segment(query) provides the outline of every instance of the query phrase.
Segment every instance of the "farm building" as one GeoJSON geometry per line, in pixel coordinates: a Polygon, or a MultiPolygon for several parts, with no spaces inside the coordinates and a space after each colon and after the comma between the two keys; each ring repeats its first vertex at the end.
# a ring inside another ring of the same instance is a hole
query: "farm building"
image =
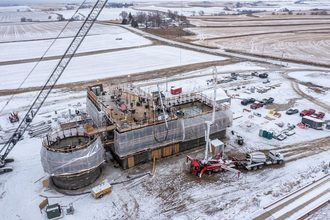
{"type": "MultiPolygon", "coordinates": [[[[205,121],[212,119],[213,103],[212,99],[201,93],[181,93],[168,95],[158,90],[148,92],[138,87],[132,86],[118,86],[105,88],[100,84],[88,88],[87,95],[87,112],[93,120],[95,128],[107,128],[113,126],[113,130],[104,129],[108,131],[102,133],[105,147],[111,151],[121,166],[125,169],[132,167],[138,164],[147,162],[153,158],[160,158],[170,156],[205,144],[205,121]]],[[[223,138],[226,132],[226,128],[232,125],[232,115],[229,102],[216,102],[215,103],[215,122],[211,129],[211,138],[223,138]]]]}

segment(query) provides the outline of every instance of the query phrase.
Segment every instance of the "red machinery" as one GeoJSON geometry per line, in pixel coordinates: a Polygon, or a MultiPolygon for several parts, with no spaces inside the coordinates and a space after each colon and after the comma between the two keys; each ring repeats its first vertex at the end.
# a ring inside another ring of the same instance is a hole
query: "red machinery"
{"type": "Polygon", "coordinates": [[[236,165],[231,162],[233,161],[227,161],[220,158],[210,159],[209,160],[205,162],[197,159],[194,159],[189,156],[187,156],[187,162],[191,160],[190,168],[190,172],[195,175],[200,177],[201,178],[205,173],[210,174],[216,172],[225,171],[229,171],[237,173],[238,177],[240,176],[240,171],[233,168],[231,167],[236,165]]]}
{"type": "Polygon", "coordinates": [[[172,87],[170,91],[172,95],[176,95],[182,93],[182,87],[172,87]]]}
{"type": "Polygon", "coordinates": [[[18,112],[12,112],[11,114],[10,112],[9,119],[12,124],[13,123],[19,122],[19,119],[18,112]]]}
{"type": "MultiPolygon", "coordinates": [[[[212,149],[210,137],[210,128],[213,123],[214,123],[215,119],[215,115],[216,95],[216,83],[214,83],[213,106],[213,110],[212,121],[206,121],[207,128],[205,134],[205,139],[206,143],[205,148],[205,153],[204,158],[203,160],[195,159],[189,156],[187,156],[187,162],[190,161],[190,172],[195,175],[200,177],[201,178],[204,173],[206,173],[210,174],[214,172],[217,172],[226,170],[237,173],[237,174],[239,178],[240,173],[241,172],[237,170],[232,168],[236,165],[230,160],[225,160],[222,158],[224,150],[222,145],[222,150],[214,157],[209,157],[208,154],[210,151],[212,154],[212,149]]],[[[216,82],[216,69],[215,67],[213,71],[214,75],[214,82],[216,82]]]]}
{"type": "Polygon", "coordinates": [[[323,119],[325,117],[325,113],[321,112],[317,112],[319,113],[315,113],[311,115],[310,116],[317,119],[323,119]]]}

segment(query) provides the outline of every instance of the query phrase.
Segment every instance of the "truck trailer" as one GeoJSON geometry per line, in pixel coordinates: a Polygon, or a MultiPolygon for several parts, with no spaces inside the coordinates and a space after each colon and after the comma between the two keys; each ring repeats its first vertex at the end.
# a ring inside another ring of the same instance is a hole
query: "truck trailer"
{"type": "Polygon", "coordinates": [[[303,117],[302,118],[302,123],[314,129],[320,130],[324,129],[323,128],[324,121],[320,119],[314,118],[310,116],[305,116],[303,117]]]}
{"type": "Polygon", "coordinates": [[[263,168],[263,166],[266,166],[276,164],[282,164],[284,161],[284,156],[280,153],[276,151],[268,151],[270,152],[266,155],[265,153],[261,152],[257,152],[247,153],[246,156],[245,160],[237,161],[234,162],[237,167],[239,168],[243,168],[247,170],[255,170],[263,168]]]}

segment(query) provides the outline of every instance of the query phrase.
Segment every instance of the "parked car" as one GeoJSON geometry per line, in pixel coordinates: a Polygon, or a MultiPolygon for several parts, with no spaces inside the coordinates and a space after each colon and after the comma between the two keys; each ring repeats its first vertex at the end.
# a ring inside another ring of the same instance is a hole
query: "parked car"
{"type": "Polygon", "coordinates": [[[268,78],[268,74],[267,73],[263,73],[258,75],[259,77],[260,78],[264,78],[262,79],[267,78],[268,78]]]}
{"type": "Polygon", "coordinates": [[[264,106],[264,103],[263,102],[259,102],[257,101],[253,103],[250,105],[251,110],[252,109],[256,109],[260,108],[264,106]]]}
{"type": "Polygon", "coordinates": [[[254,98],[250,98],[248,99],[243,99],[241,102],[241,104],[246,106],[247,105],[255,102],[255,99],[254,98]]]}
{"type": "Polygon", "coordinates": [[[291,136],[295,134],[295,132],[291,130],[291,131],[288,130],[284,130],[283,133],[284,134],[287,136],[291,136]]]}
{"type": "Polygon", "coordinates": [[[311,117],[319,119],[323,119],[325,117],[325,113],[321,112],[317,112],[319,113],[315,113],[311,115],[311,117]]]}
{"type": "Polygon", "coordinates": [[[305,116],[309,116],[315,113],[315,110],[313,109],[309,109],[307,110],[302,110],[304,111],[300,112],[300,116],[304,117],[305,116]]]}
{"type": "Polygon", "coordinates": [[[267,99],[265,98],[261,101],[265,104],[263,105],[272,104],[274,102],[274,98],[270,97],[267,99]]]}
{"type": "Polygon", "coordinates": [[[251,73],[251,76],[258,76],[258,72],[255,71],[251,73]]]}
{"type": "Polygon", "coordinates": [[[287,110],[286,113],[288,115],[292,115],[297,113],[300,111],[297,109],[293,109],[291,108],[287,110]]]}
{"type": "Polygon", "coordinates": [[[282,141],[288,137],[284,134],[282,133],[279,134],[273,136],[273,138],[277,140],[282,141]]]}

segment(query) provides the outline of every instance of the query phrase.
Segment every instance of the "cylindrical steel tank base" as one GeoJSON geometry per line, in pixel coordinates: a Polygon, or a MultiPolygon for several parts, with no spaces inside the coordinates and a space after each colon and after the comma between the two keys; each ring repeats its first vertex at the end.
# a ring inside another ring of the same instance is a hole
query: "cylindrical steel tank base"
{"type": "Polygon", "coordinates": [[[97,178],[101,175],[101,171],[102,171],[101,167],[97,167],[97,168],[76,174],[67,175],[53,176],[51,177],[53,184],[57,187],[61,189],[70,190],[74,190],[82,188],[87,186],[95,182],[97,178]]]}

